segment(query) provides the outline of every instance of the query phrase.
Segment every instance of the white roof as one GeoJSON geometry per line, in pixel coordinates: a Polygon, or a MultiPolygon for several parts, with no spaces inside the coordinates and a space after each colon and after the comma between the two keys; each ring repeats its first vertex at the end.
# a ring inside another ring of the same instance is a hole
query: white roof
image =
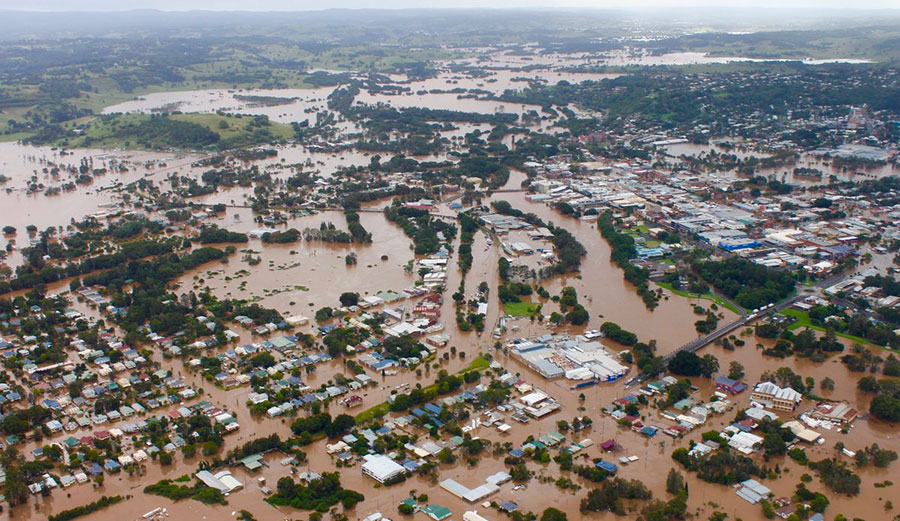
{"type": "Polygon", "coordinates": [[[729,446],[738,450],[744,453],[748,453],[752,451],[754,446],[762,442],[763,438],[753,434],[741,431],[733,435],[729,442],[729,446]]]}
{"type": "Polygon", "coordinates": [[[771,395],[775,398],[797,402],[802,401],[802,394],[790,387],[782,388],[771,382],[760,382],[754,387],[754,392],[767,395],[771,395]]]}
{"type": "Polygon", "coordinates": [[[756,407],[750,407],[745,410],[745,414],[749,417],[756,420],[762,420],[767,418],[775,420],[779,419],[777,415],[762,408],[756,407]]]}
{"type": "Polygon", "coordinates": [[[776,398],[786,400],[790,400],[794,402],[800,402],[802,399],[802,394],[799,392],[788,387],[780,389],[778,393],[776,393],[776,398]]]}
{"type": "Polygon", "coordinates": [[[404,471],[403,467],[388,457],[383,455],[371,455],[362,466],[363,470],[380,480],[386,480],[404,471]]]}
{"type": "Polygon", "coordinates": [[[539,390],[538,390],[526,395],[521,397],[520,400],[522,403],[528,406],[532,406],[548,398],[547,394],[539,390]]]}
{"type": "Polygon", "coordinates": [[[204,470],[196,473],[195,476],[206,485],[212,488],[214,488],[222,492],[229,492],[229,488],[217,478],[208,471],[204,470]]]}
{"type": "Polygon", "coordinates": [[[229,493],[243,487],[243,484],[231,475],[230,471],[225,470],[213,475],[208,471],[204,470],[196,473],[197,478],[209,487],[214,488],[224,493],[229,493]]]}
{"type": "Polygon", "coordinates": [[[481,516],[475,511],[466,511],[463,515],[463,521],[488,521],[487,519],[481,516]]]}
{"type": "Polygon", "coordinates": [[[225,470],[214,475],[223,485],[227,487],[229,492],[232,492],[243,487],[243,483],[242,483],[231,475],[230,471],[225,470]]]}
{"type": "Polygon", "coordinates": [[[486,497],[499,491],[501,489],[496,484],[486,483],[470,490],[465,494],[463,495],[463,499],[469,502],[476,502],[486,497]]]}

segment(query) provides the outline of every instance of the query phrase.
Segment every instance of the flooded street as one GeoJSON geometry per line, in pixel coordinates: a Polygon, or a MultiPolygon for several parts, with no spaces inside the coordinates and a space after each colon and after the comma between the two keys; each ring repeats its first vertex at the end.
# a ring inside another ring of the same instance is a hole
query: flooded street
{"type": "MultiPolygon", "coordinates": [[[[675,296],[667,300],[663,299],[655,310],[649,311],[631,285],[624,280],[621,270],[611,262],[609,245],[603,238],[593,223],[563,216],[545,204],[531,202],[525,199],[525,192],[493,194],[492,200],[505,200],[521,211],[534,213],[546,222],[569,229],[589,252],[583,261],[580,273],[574,276],[554,278],[543,285],[553,295],[558,295],[563,287],[570,286],[577,288],[580,302],[590,310],[591,320],[586,329],[596,329],[605,321],[617,323],[623,328],[636,333],[642,341],[657,340],[660,355],[668,354],[697,336],[693,325],[697,319],[687,299],[675,296]]],[[[727,310],[722,310],[727,322],[736,316],[727,310]]]]}
{"type": "MultiPolygon", "coordinates": [[[[472,461],[439,464],[439,477],[415,474],[402,484],[383,488],[361,472],[359,457],[339,466],[320,435],[303,448],[307,460],[292,466],[281,452],[268,453],[259,472],[229,468],[244,487],[227,496],[228,506],[208,505],[189,499],[176,502],[142,492],[151,483],[195,474],[204,458],[175,452],[172,466],[149,461],[97,483],[77,484],[0,514],[0,519],[37,521],[106,496],[128,496],[128,500],[82,518],[86,521],[132,521],[162,506],[173,520],[226,520],[245,509],[260,520],[309,519],[310,512],[266,504],[262,487],[274,489],[279,478],[307,472],[339,472],[343,488],[363,493],[366,499],[345,515],[358,521],[377,511],[398,520],[397,505],[414,491],[428,494],[428,502],[452,509],[455,521],[472,509],[494,521],[504,515],[478,503],[470,503],[437,485],[448,478],[474,488],[492,474],[509,470],[508,450],[561,429],[557,422],[587,415],[594,424],[582,432],[564,432],[569,442],[591,439],[593,443],[575,456],[578,465],[636,455],[637,461],[619,467],[618,477],[642,480],[658,499],[672,499],[665,491],[668,468],[679,468],[689,483],[688,518],[704,521],[716,510],[745,521],[763,521],[763,511],[739,498],[730,487],[703,482],[671,460],[672,450],[702,441],[703,432],[724,429],[750,402],[749,391],[731,398],[729,410],[679,439],[660,433],[650,438],[621,425],[604,411],[614,400],[637,395],[641,388],[625,384],[639,373],[632,365],[624,378],[579,389],[568,379],[546,380],[502,346],[509,341],[555,333],[573,338],[613,321],[645,343],[655,339],[657,355],[666,356],[700,337],[695,324],[712,301],[684,298],[667,291],[651,311],[610,257],[611,249],[592,220],[565,216],[548,204],[530,201],[522,187],[527,174],[514,168],[504,186],[483,199],[484,206],[500,201],[569,231],[587,249],[579,270],[537,282],[552,298],[527,297],[540,305],[543,318],[561,309],[553,298],[572,286],[590,318],[583,326],[554,326],[536,319],[507,317],[499,297],[498,261],[506,255],[497,236],[479,227],[471,244],[472,264],[463,284],[465,299],[473,298],[484,281],[489,289],[483,331],[461,331],[452,296],[463,280],[458,257],[461,240],[458,234],[452,244],[439,318],[449,342],[417,369],[368,370],[374,384],[355,391],[362,403],[351,409],[331,399],[324,407],[331,415],[357,414],[385,403],[414,386],[429,387],[441,371],[460,374],[481,354],[496,362],[523,384],[545,391],[561,408],[545,417],[521,423],[504,410],[508,431],[473,423],[470,434],[502,448],[488,449],[472,461]],[[618,449],[607,455],[599,444],[614,439],[618,449]],[[504,336],[491,336],[503,318],[507,328],[504,336]]],[[[192,237],[202,224],[251,235],[247,242],[203,245],[237,250],[228,258],[181,272],[166,288],[179,298],[191,292],[252,303],[310,321],[291,330],[309,334],[320,344],[322,333],[313,316],[323,307],[339,308],[342,292],[369,296],[423,285],[413,239],[382,212],[393,197],[368,198],[359,205],[359,223],[372,237],[371,243],[334,243],[303,239],[287,244],[266,243],[273,231],[317,229],[329,223],[337,230],[349,231],[335,185],[374,173],[341,170],[373,164],[374,153],[357,150],[348,141],[334,147],[300,143],[273,146],[274,153],[262,159],[235,161],[226,167],[265,175],[265,180],[216,186],[211,191],[185,198],[175,192],[179,178],[200,183],[213,167],[197,163],[213,154],[108,150],[65,150],[12,143],[0,143],[0,172],[11,179],[0,187],[1,224],[15,227],[17,232],[0,236],[0,247],[10,250],[4,263],[13,269],[25,263],[20,251],[40,239],[25,228],[32,225],[40,232],[55,226],[63,237],[75,232],[74,223],[92,215],[105,222],[112,213],[134,212],[154,219],[169,209],[141,201],[151,182],[173,208],[186,209],[195,223],[168,227],[161,237],[192,237]],[[299,173],[310,174],[309,189],[289,208],[271,206],[264,215],[251,207],[299,173]],[[207,215],[207,205],[225,205],[225,211],[207,215]],[[285,211],[275,224],[263,219],[285,211]]],[[[485,59],[453,60],[433,79],[409,81],[398,75],[391,80],[408,90],[397,94],[362,90],[355,103],[438,109],[484,114],[540,115],[524,126],[547,133],[562,133],[562,116],[541,116],[541,105],[507,104],[488,97],[535,83],[601,81],[618,75],[568,71],[575,66],[701,64],[748,60],[687,53],[636,56],[625,53],[524,56],[495,52],[485,59]],[[491,68],[484,76],[468,74],[457,69],[476,65],[491,68]]],[[[314,122],[336,86],[310,89],[206,90],[155,93],[105,108],[103,113],[216,112],[262,115],[280,123],[314,122]],[[242,96],[285,98],[282,104],[260,107],[242,96]]],[[[251,413],[252,384],[225,388],[189,365],[195,355],[174,356],[147,342],[153,365],[133,372],[168,370],[200,393],[188,406],[205,400],[236,418],[240,430],[226,436],[216,458],[254,439],[277,433],[284,440],[292,436],[290,423],[309,414],[303,409],[273,418],[251,413]]],[[[864,373],[850,373],[836,355],[819,364],[796,356],[781,360],[764,357],[759,347],[772,345],[749,328],[733,332],[746,344],[731,351],[713,343],[698,352],[717,356],[722,377],[732,361],[743,365],[747,383],[758,382],[763,373],[784,366],[819,383],[827,376],[837,382],[834,391],[812,390],[830,400],[847,400],[863,412],[871,399],[855,387],[864,373]]],[[[579,502],[595,484],[551,463],[527,462],[536,475],[523,489],[507,482],[487,501],[516,503],[521,511],[539,513],[551,505],[565,511],[571,521],[637,519],[642,502],[623,518],[609,513],[580,513],[579,502]],[[555,482],[562,475],[581,487],[576,491],[561,490],[555,482]]],[[[884,504],[895,495],[893,488],[875,489],[874,482],[900,482],[900,465],[861,468],[862,493],[852,498],[827,491],[817,478],[808,484],[811,490],[826,492],[831,502],[826,519],[838,512],[870,521],[890,518],[884,504]]],[[[836,456],[836,441],[856,451],[873,444],[897,449],[897,427],[871,418],[865,412],[847,435],[825,430],[825,444],[805,447],[812,461],[836,456]]],[[[293,372],[311,390],[326,389],[354,376],[349,354],[293,372]]],[[[466,134],[492,131],[491,124],[458,124],[434,132],[452,143],[439,153],[413,158],[420,162],[458,161],[467,151],[466,134]]],[[[103,324],[116,337],[128,335],[107,316],[120,302],[96,306],[70,292],[68,279],[47,285],[48,294],[67,294],[71,308],[103,324]]],[[[784,456],[763,463],[779,471],[763,481],[779,497],[792,495],[802,473],[816,474],[784,456]]],[[[796,166],[823,170],[825,180],[794,176],[792,167],[759,171],[799,184],[821,184],[832,174],[845,180],[862,176],[833,169],[820,158],[804,153],[796,166]]],[[[199,356],[213,360],[240,346],[270,342],[278,335],[228,323],[235,336],[229,344],[203,348],[199,356]]],[[[664,147],[669,161],[716,152],[736,154],[741,160],[762,153],[683,143],[664,147]]],[[[436,199],[432,218],[456,223],[460,207],[439,199],[446,188],[462,193],[459,185],[416,193],[436,199]]],[[[90,425],[40,441],[25,441],[16,447],[23,456],[68,437],[89,436],[98,429],[90,425]]],[[[427,297],[420,296],[372,306],[371,312],[395,310],[405,321],[427,297]]],[[[716,391],[713,379],[693,378],[692,399],[708,402],[716,391]]],[[[663,429],[675,425],[651,405],[640,409],[642,422],[663,429]]],[[[425,428],[395,423],[394,433],[422,443],[430,436],[425,428]]],[[[272,355],[278,362],[326,350],[319,346],[272,355]]],[[[547,258],[523,256],[512,260],[539,269],[551,265],[547,258]]],[[[897,168],[886,166],[864,172],[868,178],[898,175],[897,168]]],[[[349,119],[341,122],[339,141],[360,130],[349,119]]],[[[721,326],[740,318],[735,312],[717,308],[721,326]]],[[[120,439],[126,452],[140,449],[138,436],[120,439]]],[[[168,404],[150,414],[156,417],[177,410],[182,404],[168,404]]],[[[604,338],[602,344],[615,354],[628,348],[604,338]]],[[[882,254],[874,263],[883,268],[892,264],[892,255],[882,254]]],[[[406,414],[387,413],[378,428],[406,414]]],[[[521,229],[502,240],[527,240],[521,229]]],[[[512,133],[497,142],[512,147],[512,133]]],[[[434,188],[418,178],[414,188],[434,188]]],[[[739,176],[733,171],[718,173],[731,179],[739,176]]],[[[393,153],[378,154],[386,164],[393,153]]],[[[186,242],[185,252],[200,247],[186,242]]],[[[512,400],[526,393],[514,390],[512,400]]],[[[354,319],[367,311],[352,311],[354,319]]]]}
{"type": "MultiPolygon", "coordinates": [[[[579,454],[578,458],[609,457],[596,445],[611,438],[620,446],[613,459],[626,455],[639,457],[638,463],[620,467],[619,477],[642,480],[652,491],[665,489],[665,472],[653,471],[659,463],[669,467],[671,450],[700,439],[700,430],[677,441],[663,435],[650,439],[623,428],[599,411],[603,406],[628,393],[623,383],[596,386],[587,390],[583,413],[576,393],[554,383],[549,383],[498,351],[498,360],[523,380],[548,392],[563,405],[561,410],[547,419],[515,425],[508,435],[489,434],[494,443],[510,443],[516,447],[530,436],[539,436],[556,429],[555,421],[583,414],[594,419],[594,427],[570,439],[592,438],[595,445],[579,454]]],[[[87,495],[132,494],[133,498],[86,519],[137,519],[144,513],[161,505],[169,509],[172,519],[221,519],[224,512],[246,509],[261,519],[297,518],[302,513],[289,509],[275,509],[265,503],[256,481],[263,476],[270,487],[281,477],[289,475],[289,468],[281,464],[282,455],[270,454],[262,471],[251,474],[236,468],[233,473],[246,486],[228,497],[228,507],[211,507],[189,500],[176,503],[138,492],[145,485],[161,479],[174,479],[193,469],[190,462],[181,463],[179,455],[174,466],[145,465],[142,477],[110,476],[100,488],[83,485],[70,490],[71,497],[58,494],[40,501],[40,508],[34,511],[14,510],[11,519],[39,519],[48,513],[85,503],[87,495]]],[[[391,513],[411,489],[429,494],[429,503],[443,505],[456,512],[474,508],[423,477],[410,478],[404,484],[384,489],[371,489],[371,482],[355,467],[339,469],[344,487],[365,492],[366,500],[346,515],[358,520],[375,511],[391,513]]],[[[238,434],[227,437],[223,452],[253,437],[274,433],[289,435],[288,420],[254,420],[241,405],[246,398],[246,388],[226,392],[187,374],[188,382],[204,389],[205,398],[233,410],[242,426],[238,434]]],[[[612,514],[580,516],[577,508],[584,491],[573,493],[561,492],[552,484],[531,480],[526,490],[514,491],[509,483],[491,501],[513,501],[523,510],[539,511],[551,505],[566,510],[573,519],[617,519],[612,514]]],[[[752,508],[726,488],[702,482],[690,474],[686,477],[690,488],[689,511],[698,511],[702,519],[718,509],[746,520],[765,520],[758,507],[752,508]]],[[[854,451],[876,442],[885,448],[897,445],[893,427],[863,419],[857,421],[850,435],[825,431],[826,445],[806,449],[812,460],[833,456],[833,442],[842,441],[854,451]]],[[[866,399],[855,392],[856,375],[849,374],[835,359],[819,364],[789,358],[784,365],[803,375],[819,380],[829,375],[838,382],[834,391],[825,395],[831,399],[846,399],[864,404],[866,399]]],[[[856,498],[829,494],[833,511],[868,513],[865,519],[877,519],[891,493],[865,485],[856,498]]],[[[452,478],[471,487],[490,474],[506,469],[502,456],[484,456],[474,468],[463,463],[441,466],[441,479],[452,478]]],[[[771,363],[763,363],[753,344],[766,341],[746,336],[747,346],[730,352],[714,346],[708,350],[719,358],[723,367],[734,360],[745,365],[748,381],[754,381],[771,363]]],[[[769,462],[780,466],[782,478],[763,482],[778,496],[790,496],[799,475],[809,471],[784,456],[769,462]]],[[[335,471],[332,457],[324,452],[325,439],[304,448],[309,461],[297,469],[302,472],[335,471]]],[[[870,467],[859,472],[865,483],[900,480],[898,468],[879,469],[870,467]]],[[[309,386],[324,380],[331,370],[341,370],[338,364],[309,375],[309,386]]],[[[707,424],[708,430],[727,426],[736,408],[707,424]]],[[[713,390],[710,381],[696,380],[698,399],[710,396],[713,390]]],[[[389,386],[416,378],[412,374],[404,372],[383,380],[389,386]]],[[[454,356],[446,367],[450,372],[466,364],[454,356]]],[[[735,399],[735,407],[747,407],[747,393],[735,399]]],[[[555,466],[529,465],[540,475],[555,466]]],[[[572,475],[573,481],[588,489],[591,484],[572,475]]],[[[648,411],[647,422],[663,424],[648,411]]],[[[341,407],[334,405],[331,414],[339,414],[341,407]]],[[[811,483],[811,490],[820,490],[822,485],[811,483]]],[[[476,348],[465,347],[472,355],[476,348]]]]}

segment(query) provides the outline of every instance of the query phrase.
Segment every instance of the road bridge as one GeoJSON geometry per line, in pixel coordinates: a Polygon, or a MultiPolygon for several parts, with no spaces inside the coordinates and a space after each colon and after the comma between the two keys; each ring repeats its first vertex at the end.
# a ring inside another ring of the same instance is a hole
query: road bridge
{"type": "MultiPolygon", "coordinates": [[[[695,352],[709,344],[729,334],[739,328],[763,317],[783,311],[802,299],[806,298],[809,294],[801,294],[784,301],[762,312],[748,315],[744,313],[737,319],[709,334],[685,344],[664,357],[667,364],[678,352],[684,351],[695,352]]],[[[815,287],[820,289],[829,287],[845,279],[849,275],[843,274],[838,274],[816,283],[815,287]]]]}

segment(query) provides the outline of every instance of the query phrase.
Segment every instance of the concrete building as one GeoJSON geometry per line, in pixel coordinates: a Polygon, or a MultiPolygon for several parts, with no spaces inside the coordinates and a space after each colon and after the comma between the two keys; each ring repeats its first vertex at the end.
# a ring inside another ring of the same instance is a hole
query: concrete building
{"type": "Polygon", "coordinates": [[[403,474],[405,471],[404,467],[395,462],[387,456],[381,455],[370,455],[366,457],[366,461],[361,468],[363,474],[368,476],[383,484],[403,474]]]}

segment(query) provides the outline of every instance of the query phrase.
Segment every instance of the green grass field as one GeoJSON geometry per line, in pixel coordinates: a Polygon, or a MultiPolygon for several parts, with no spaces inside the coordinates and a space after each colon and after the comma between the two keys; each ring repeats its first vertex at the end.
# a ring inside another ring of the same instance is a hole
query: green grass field
{"type": "Polygon", "coordinates": [[[736,314],[740,314],[741,312],[738,308],[726,301],[710,293],[702,294],[703,295],[673,289],[672,285],[668,283],[655,283],[660,287],[678,296],[691,299],[696,298],[713,301],[719,306],[723,307],[736,314]]]}
{"type": "Polygon", "coordinates": [[[528,302],[519,302],[515,303],[503,303],[504,312],[508,315],[512,316],[529,318],[533,316],[537,313],[538,303],[528,302]]]}
{"type": "Polygon", "coordinates": [[[6,134],[0,134],[0,142],[13,142],[21,140],[29,137],[34,134],[23,132],[18,133],[6,134]]]}
{"type": "Polygon", "coordinates": [[[786,309],[780,314],[796,319],[796,322],[789,327],[790,331],[791,330],[802,327],[806,327],[815,328],[811,322],[808,314],[794,309],[786,309]]]}
{"type": "MultiPolygon", "coordinates": [[[[794,309],[787,309],[780,314],[797,319],[788,329],[792,331],[801,328],[807,328],[824,333],[826,329],[820,326],[812,324],[808,314],[794,309]]],[[[879,346],[863,338],[843,333],[836,332],[837,337],[864,345],[869,345],[874,347],[883,348],[883,346],[879,346]]]]}
{"type": "Polygon", "coordinates": [[[487,369],[490,365],[491,361],[481,356],[479,356],[474,359],[470,363],[468,367],[458,372],[458,374],[462,374],[467,373],[473,371],[481,371],[487,369]]]}
{"type": "MultiPolygon", "coordinates": [[[[252,117],[239,117],[214,114],[172,114],[168,119],[199,125],[219,135],[219,148],[235,148],[243,146],[252,146],[286,141],[295,135],[291,126],[275,122],[261,128],[252,126],[252,117]]],[[[77,147],[135,149],[148,148],[152,149],[187,148],[182,144],[164,139],[153,139],[147,144],[138,142],[136,136],[120,130],[148,120],[151,116],[142,114],[121,114],[112,119],[97,119],[90,123],[80,138],[70,139],[69,146],[77,147]]]]}

